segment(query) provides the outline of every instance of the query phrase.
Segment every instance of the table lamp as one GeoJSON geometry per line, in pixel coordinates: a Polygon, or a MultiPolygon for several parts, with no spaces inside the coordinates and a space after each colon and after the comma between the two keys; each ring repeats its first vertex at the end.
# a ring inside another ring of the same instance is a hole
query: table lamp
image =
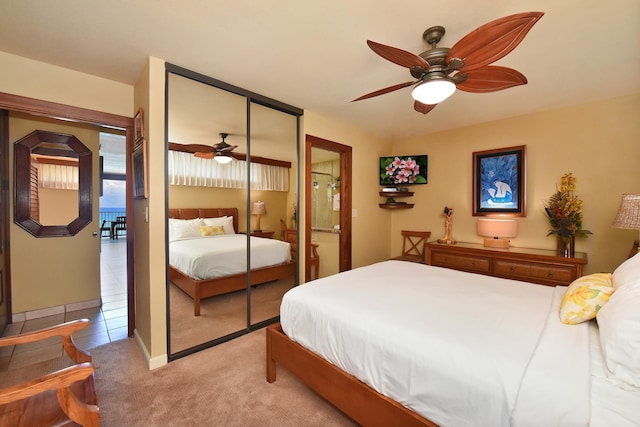
{"type": "Polygon", "coordinates": [[[517,221],[513,220],[497,219],[479,219],[477,222],[477,234],[485,237],[484,242],[484,247],[501,248],[507,249],[510,245],[510,242],[508,238],[516,237],[517,233],[517,221]]]}
{"type": "MultiPolygon", "coordinates": [[[[623,194],[620,206],[616,216],[612,224],[612,226],[616,228],[640,230],[640,194],[623,194]]],[[[638,251],[637,240],[634,244],[634,248],[638,251]]]]}
{"type": "Polygon", "coordinates": [[[261,215],[263,215],[267,213],[265,203],[261,201],[258,201],[253,203],[251,211],[251,214],[257,216],[256,226],[255,230],[252,231],[256,232],[260,232],[262,231],[260,225],[260,219],[261,215]]]}

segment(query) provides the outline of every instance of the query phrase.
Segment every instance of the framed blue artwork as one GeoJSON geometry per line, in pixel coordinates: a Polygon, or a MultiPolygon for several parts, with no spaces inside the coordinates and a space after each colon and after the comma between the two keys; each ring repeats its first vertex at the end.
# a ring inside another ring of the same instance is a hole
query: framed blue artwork
{"type": "Polygon", "coordinates": [[[522,217],[526,216],[525,203],[525,164],[526,146],[516,146],[504,148],[477,152],[473,152],[473,216],[484,216],[488,215],[522,217]]]}

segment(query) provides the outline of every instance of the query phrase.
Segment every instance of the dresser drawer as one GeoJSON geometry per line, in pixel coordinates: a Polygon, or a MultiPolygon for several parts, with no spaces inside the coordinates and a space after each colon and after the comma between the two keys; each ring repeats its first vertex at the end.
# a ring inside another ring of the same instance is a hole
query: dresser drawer
{"type": "Polygon", "coordinates": [[[574,269],[570,266],[562,266],[546,264],[541,264],[533,262],[522,262],[496,259],[494,265],[494,274],[501,276],[506,276],[516,278],[527,281],[560,284],[570,284],[575,278],[574,269]]]}
{"type": "Polygon", "coordinates": [[[431,254],[431,259],[430,261],[431,265],[480,273],[488,274],[490,270],[490,264],[488,259],[484,258],[469,256],[443,253],[439,252],[435,252],[431,254]]]}

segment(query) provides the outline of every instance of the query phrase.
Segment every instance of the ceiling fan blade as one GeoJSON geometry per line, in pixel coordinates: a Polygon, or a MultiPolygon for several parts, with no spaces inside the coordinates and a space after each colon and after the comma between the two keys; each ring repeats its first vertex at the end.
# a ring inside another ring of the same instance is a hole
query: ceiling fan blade
{"type": "Polygon", "coordinates": [[[543,12],[525,12],[500,18],[481,26],[464,37],[453,46],[446,59],[447,64],[454,58],[461,58],[465,62],[460,72],[465,72],[483,67],[496,61],[509,53],[518,46],[532,27],[544,14],[543,12]]]}
{"type": "Polygon", "coordinates": [[[428,62],[419,56],[401,49],[389,46],[368,40],[367,43],[372,50],[380,56],[398,65],[408,68],[417,67],[428,70],[430,66],[428,62]]]}
{"type": "Polygon", "coordinates": [[[493,92],[520,85],[528,84],[525,76],[516,70],[505,67],[493,66],[485,66],[485,67],[466,72],[467,78],[464,82],[457,84],[457,89],[472,93],[484,93],[493,92]]]}
{"type": "Polygon", "coordinates": [[[216,156],[215,155],[213,152],[195,152],[194,155],[196,157],[206,159],[211,159],[216,156]]]}
{"type": "Polygon", "coordinates": [[[432,109],[436,107],[437,104],[424,104],[418,101],[414,101],[414,109],[418,112],[425,114],[429,113],[432,109]]]}
{"type": "Polygon", "coordinates": [[[352,102],[370,98],[391,92],[413,85],[420,81],[420,80],[416,81],[412,81],[399,84],[395,85],[382,89],[369,93],[353,100],[352,102]]]}
{"type": "Polygon", "coordinates": [[[239,146],[236,145],[229,145],[215,151],[218,153],[227,153],[232,151],[239,146]]]}

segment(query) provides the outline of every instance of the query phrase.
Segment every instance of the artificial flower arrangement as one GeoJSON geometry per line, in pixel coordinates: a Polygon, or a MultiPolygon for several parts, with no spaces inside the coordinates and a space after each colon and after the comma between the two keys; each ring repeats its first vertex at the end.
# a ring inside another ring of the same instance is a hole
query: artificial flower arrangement
{"type": "Polygon", "coordinates": [[[574,236],[585,237],[593,233],[582,228],[582,201],[574,193],[576,186],[576,179],[570,171],[561,177],[559,186],[557,190],[549,199],[545,209],[552,228],[550,229],[547,236],[556,234],[566,242],[574,236]]]}

